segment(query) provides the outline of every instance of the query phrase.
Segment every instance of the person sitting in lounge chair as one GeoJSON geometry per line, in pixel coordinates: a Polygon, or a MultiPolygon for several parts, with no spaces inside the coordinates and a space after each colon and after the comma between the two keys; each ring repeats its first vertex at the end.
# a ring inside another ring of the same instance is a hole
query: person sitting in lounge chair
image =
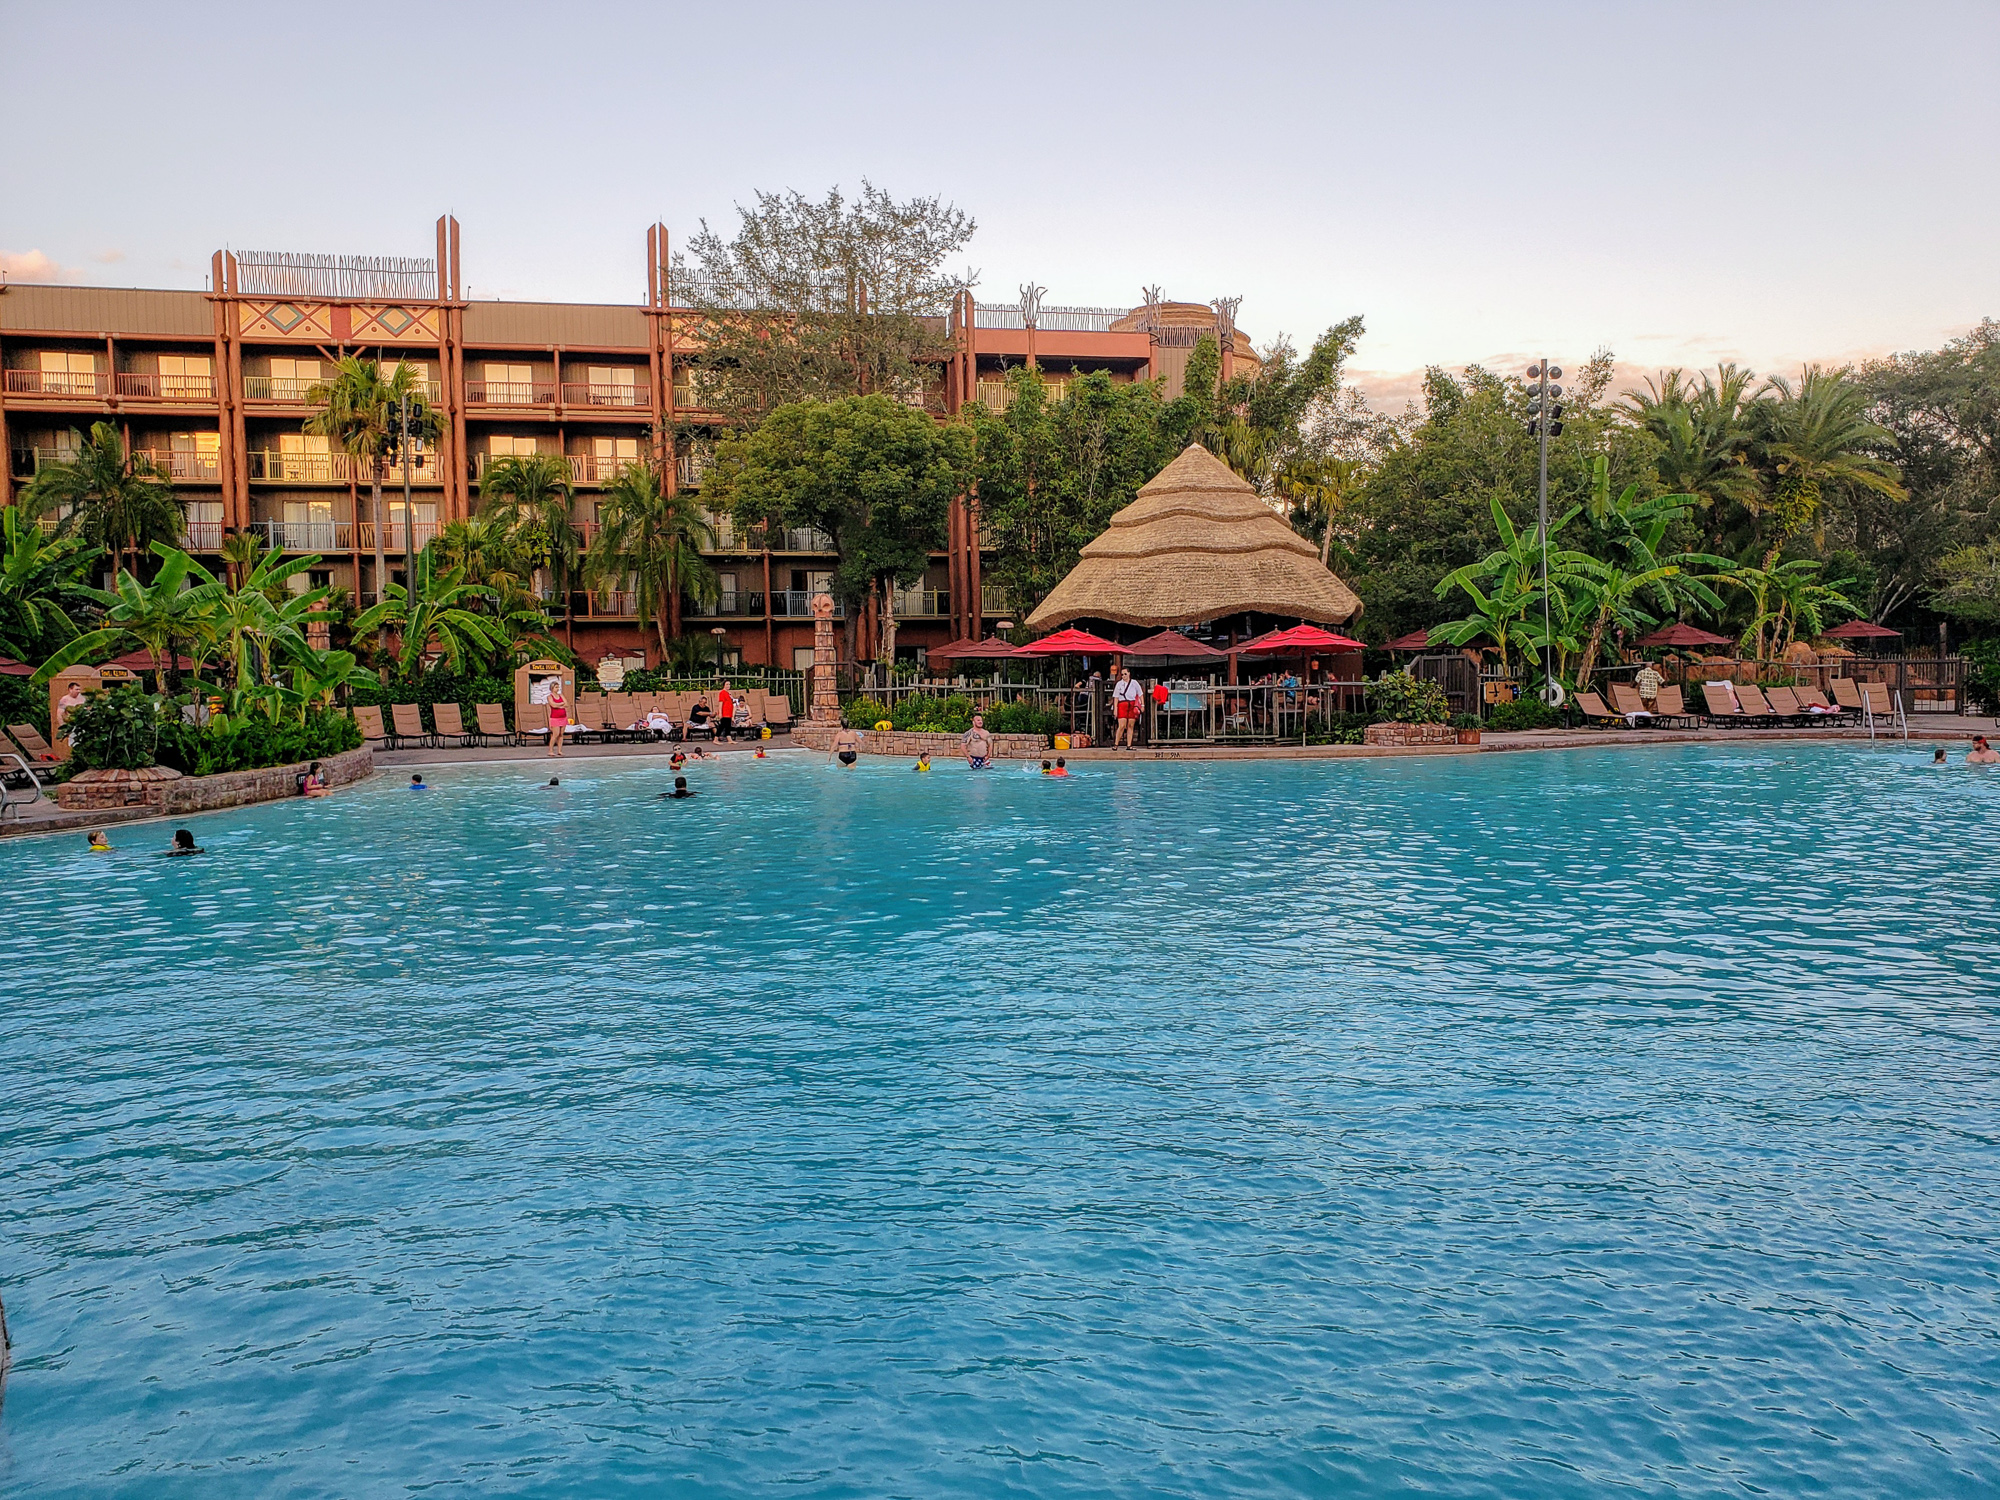
{"type": "Polygon", "coordinates": [[[714,733],[713,711],[704,696],[694,704],[689,713],[687,724],[687,733],[714,733]]]}
{"type": "Polygon", "coordinates": [[[655,705],[647,714],[641,722],[633,727],[651,732],[661,739],[671,738],[673,726],[670,718],[664,710],[655,705]]]}

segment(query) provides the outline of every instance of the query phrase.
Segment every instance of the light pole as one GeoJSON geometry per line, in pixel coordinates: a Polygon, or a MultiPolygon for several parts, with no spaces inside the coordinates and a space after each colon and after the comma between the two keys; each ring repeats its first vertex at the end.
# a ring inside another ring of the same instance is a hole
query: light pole
{"type": "Polygon", "coordinates": [[[412,480],[409,421],[409,393],[406,388],[400,395],[400,454],[402,462],[405,523],[406,583],[406,620],[413,607],[415,549],[412,501],[412,480]]]}
{"type": "Polygon", "coordinates": [[[1541,358],[1526,371],[1530,392],[1528,432],[1537,438],[1538,458],[1538,527],[1541,556],[1541,588],[1544,618],[1543,664],[1546,682],[1540,697],[1551,707],[1560,706],[1564,699],[1564,691],[1554,676],[1550,661],[1552,638],[1548,580],[1548,440],[1562,431],[1561,386],[1551,383],[1561,378],[1562,370],[1541,358]]]}

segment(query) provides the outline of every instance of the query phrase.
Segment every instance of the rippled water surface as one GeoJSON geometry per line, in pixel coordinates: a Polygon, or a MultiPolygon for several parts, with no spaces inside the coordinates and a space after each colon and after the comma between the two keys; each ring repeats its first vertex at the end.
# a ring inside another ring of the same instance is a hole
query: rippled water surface
{"type": "Polygon", "coordinates": [[[10,950],[0,1017],[0,1272],[17,1360],[0,1407],[0,1492],[11,1495],[1226,1495],[1979,1494],[2000,1491],[2000,906],[2000,774],[1927,770],[1917,749],[1757,745],[1325,763],[1084,766],[1071,781],[778,757],[697,766],[694,802],[658,803],[659,764],[570,762],[560,791],[531,789],[543,766],[439,768],[421,796],[390,775],[333,799],[195,818],[206,858],[161,860],[162,826],[116,829],[108,857],[69,837],[0,845],[10,950]]]}

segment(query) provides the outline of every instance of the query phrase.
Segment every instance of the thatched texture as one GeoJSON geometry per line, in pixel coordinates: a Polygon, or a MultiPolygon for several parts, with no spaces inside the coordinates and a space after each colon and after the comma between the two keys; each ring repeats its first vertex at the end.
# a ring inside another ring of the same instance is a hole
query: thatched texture
{"type": "Polygon", "coordinates": [[[1191,445],[1112,518],[1108,529],[1082,549],[1079,563],[1026,620],[1030,629],[1045,630],[1078,619],[1097,619],[1129,625],[1158,627],[1196,623],[1251,611],[1331,625],[1354,620],[1363,606],[1352,591],[1320,563],[1316,548],[1300,536],[1234,472],[1199,445],[1191,445]]]}

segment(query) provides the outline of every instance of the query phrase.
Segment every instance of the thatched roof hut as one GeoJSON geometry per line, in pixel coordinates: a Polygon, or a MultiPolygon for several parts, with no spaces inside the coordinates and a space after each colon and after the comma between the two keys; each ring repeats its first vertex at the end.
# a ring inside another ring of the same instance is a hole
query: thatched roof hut
{"type": "Polygon", "coordinates": [[[1363,606],[1351,589],[1320,562],[1317,550],[1299,535],[1243,480],[1199,444],[1189,446],[1112,519],[1107,530],[1083,548],[1079,562],[1027,619],[1028,627],[1042,631],[1082,618],[1152,628],[1197,623],[1250,612],[1334,625],[1355,619],[1363,606]]]}

